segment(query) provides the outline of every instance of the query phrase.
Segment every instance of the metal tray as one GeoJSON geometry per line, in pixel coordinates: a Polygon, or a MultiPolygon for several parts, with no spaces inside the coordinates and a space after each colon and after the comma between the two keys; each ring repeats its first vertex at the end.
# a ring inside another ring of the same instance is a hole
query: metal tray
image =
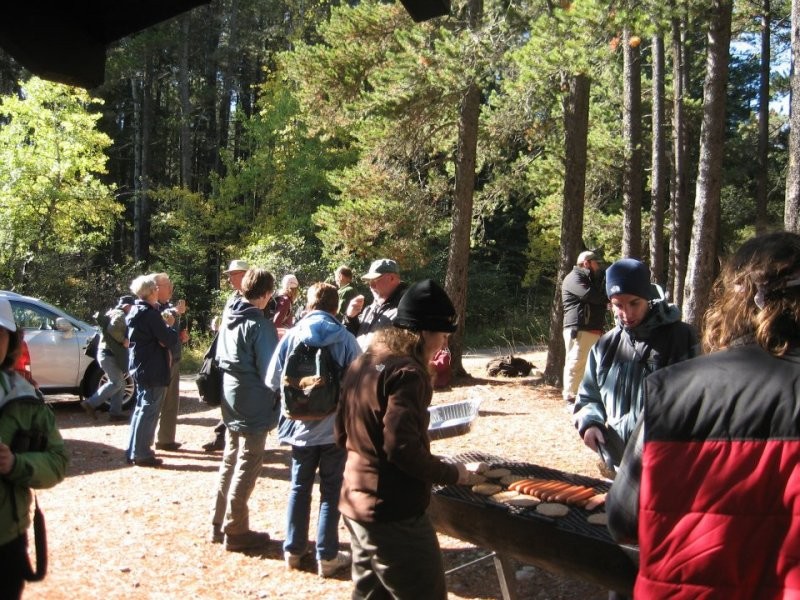
{"type": "Polygon", "coordinates": [[[428,407],[430,422],[428,430],[431,439],[440,439],[464,434],[470,431],[475,420],[478,416],[482,399],[474,398],[468,400],[428,407]]]}

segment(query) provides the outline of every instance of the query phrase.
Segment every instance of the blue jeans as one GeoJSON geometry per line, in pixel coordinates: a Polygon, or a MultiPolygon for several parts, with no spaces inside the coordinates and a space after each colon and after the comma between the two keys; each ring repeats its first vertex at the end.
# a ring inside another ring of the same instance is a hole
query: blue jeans
{"type": "Polygon", "coordinates": [[[167,390],[166,386],[145,388],[137,386],[137,402],[132,416],[128,446],[126,450],[126,457],[130,460],[142,460],[155,456],[152,447],[162,402],[167,390]]]}
{"type": "Polygon", "coordinates": [[[125,381],[125,372],[119,367],[115,358],[109,353],[101,352],[98,361],[101,367],[107,376],[108,381],[97,389],[96,391],[87,401],[92,407],[97,408],[105,402],[109,400],[110,408],[110,414],[119,416],[122,412],[122,403],[124,395],[125,381]]]}
{"type": "Polygon", "coordinates": [[[295,554],[305,554],[308,541],[312,489],[317,468],[320,475],[320,504],[315,558],[329,560],[337,556],[339,544],[338,525],[340,514],[338,505],[347,451],[332,444],[317,446],[292,446],[291,485],[290,489],[287,516],[287,532],[283,550],[295,554]]]}

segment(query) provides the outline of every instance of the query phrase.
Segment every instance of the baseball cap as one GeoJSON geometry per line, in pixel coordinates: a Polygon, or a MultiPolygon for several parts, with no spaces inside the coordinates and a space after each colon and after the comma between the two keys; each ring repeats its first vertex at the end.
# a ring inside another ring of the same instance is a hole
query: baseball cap
{"type": "Polygon", "coordinates": [[[0,298],[0,326],[12,332],[15,332],[17,328],[10,303],[7,298],[0,298]]]}
{"type": "Polygon", "coordinates": [[[227,270],[223,271],[224,274],[226,274],[237,271],[247,271],[250,267],[248,262],[244,260],[232,260],[227,270]]]}
{"type": "Polygon", "coordinates": [[[122,295],[119,299],[115,308],[119,309],[127,305],[134,305],[136,300],[134,296],[130,295],[122,295]]]}
{"type": "Polygon", "coordinates": [[[398,264],[393,260],[384,258],[385,259],[379,259],[371,263],[369,271],[360,278],[363,280],[368,281],[376,279],[387,273],[392,273],[399,274],[398,264]]]}

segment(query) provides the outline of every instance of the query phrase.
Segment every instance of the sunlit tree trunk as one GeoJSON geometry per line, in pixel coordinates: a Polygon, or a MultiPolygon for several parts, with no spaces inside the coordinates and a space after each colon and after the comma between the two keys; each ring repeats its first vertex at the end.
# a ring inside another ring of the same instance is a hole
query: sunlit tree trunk
{"type": "Polygon", "coordinates": [[[763,11],[761,27],[761,46],[759,96],[758,160],[756,199],[756,233],[763,233],[767,228],[768,176],[769,113],[770,91],[770,28],[771,24],[770,5],[770,0],[763,0],[763,11]]]}
{"type": "Polygon", "coordinates": [[[791,21],[791,54],[792,58],[791,73],[790,131],[788,147],[788,163],[785,190],[784,226],[786,230],[800,233],[800,70],[797,70],[800,66],[800,0],[792,0],[791,21]]]}
{"type": "Polygon", "coordinates": [[[664,224],[668,173],[666,155],[665,91],[664,78],[665,63],[663,38],[659,35],[652,37],[652,61],[653,65],[652,86],[652,125],[651,208],[650,249],[650,265],[655,281],[662,286],[665,286],[664,249],[664,224]]]}
{"type": "Polygon", "coordinates": [[[732,0],[713,0],[709,25],[707,58],[703,100],[703,117],[701,129],[699,165],[691,243],[683,304],[684,319],[700,328],[708,303],[710,290],[716,273],[720,223],[722,168],[724,152],[726,97],[731,30],[732,0]]]}
{"type": "Polygon", "coordinates": [[[561,224],[560,260],[553,301],[551,307],[547,360],[544,375],[545,380],[552,385],[561,386],[565,356],[563,336],[563,308],[561,300],[561,283],[575,263],[578,253],[582,246],[587,158],[590,91],[590,80],[586,75],[580,74],[571,77],[567,82],[568,90],[564,101],[565,155],[564,186],[564,197],[561,224]]]}
{"type": "Polygon", "coordinates": [[[671,207],[672,223],[670,245],[670,262],[668,285],[673,301],[678,303],[682,302],[688,252],[688,234],[690,222],[690,201],[688,195],[687,178],[686,121],[684,105],[685,83],[687,78],[683,37],[683,27],[679,18],[672,18],[672,57],[673,69],[672,151],[671,207]]]}
{"type": "Polygon", "coordinates": [[[622,250],[623,256],[641,258],[642,254],[642,221],[641,217],[642,203],[642,157],[641,112],[641,68],[640,37],[631,35],[630,30],[626,27],[623,33],[624,46],[623,135],[625,150],[625,162],[623,176],[623,227],[622,250]]]}
{"type": "MultiPolygon", "coordinates": [[[[473,83],[468,86],[462,99],[459,114],[458,139],[455,190],[452,215],[452,229],[449,243],[447,275],[445,281],[445,288],[453,303],[462,326],[450,337],[451,367],[455,375],[465,374],[462,362],[464,331],[463,325],[466,306],[475,176],[479,116],[480,112],[481,90],[477,83],[473,83]]],[[[469,0],[469,14],[470,28],[474,30],[480,26],[483,8],[483,0],[469,0]]]]}

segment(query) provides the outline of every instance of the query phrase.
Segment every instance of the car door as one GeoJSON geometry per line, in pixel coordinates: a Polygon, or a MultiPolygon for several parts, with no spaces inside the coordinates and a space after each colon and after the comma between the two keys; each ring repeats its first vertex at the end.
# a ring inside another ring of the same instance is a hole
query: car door
{"type": "Polygon", "coordinates": [[[17,325],[22,327],[31,357],[31,362],[36,370],[36,380],[40,388],[44,390],[51,388],[67,390],[78,388],[82,354],[79,330],[66,319],[44,307],[27,302],[10,299],[17,325]],[[63,330],[59,329],[59,322],[63,330]]]}

